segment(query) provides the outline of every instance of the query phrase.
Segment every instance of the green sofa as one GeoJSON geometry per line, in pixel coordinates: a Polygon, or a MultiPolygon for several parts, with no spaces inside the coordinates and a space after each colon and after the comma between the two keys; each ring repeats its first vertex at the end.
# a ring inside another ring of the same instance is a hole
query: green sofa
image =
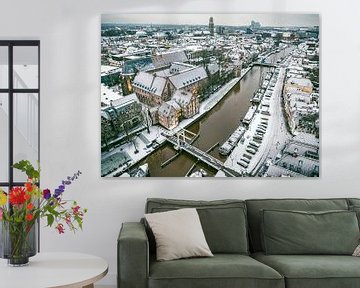
{"type": "Polygon", "coordinates": [[[359,234],[357,215],[360,211],[360,199],[274,199],[201,201],[162,199],[147,199],[145,213],[162,212],[182,208],[193,207],[197,209],[206,239],[214,257],[185,259],[160,262],[155,260],[156,247],[154,237],[144,221],[123,224],[118,239],[118,288],[124,288],[228,288],[332,288],[360,288],[360,257],[349,256],[349,251],[357,245],[359,234]],[[312,223],[320,223],[348,231],[355,231],[346,241],[337,235],[332,239],[325,238],[323,243],[311,242],[316,240],[321,242],[319,235],[312,236],[318,232],[306,233],[310,242],[300,242],[302,229],[310,229],[312,223]],[[284,219],[278,229],[273,229],[266,234],[263,226],[278,228],[277,223],[278,219],[284,219]],[[286,240],[278,238],[277,231],[285,231],[286,240]],[[294,223],[299,219],[300,226],[289,225],[285,222],[294,223]],[[312,251],[318,249],[317,245],[322,247],[318,255],[312,251]],[[279,248],[279,244],[284,243],[284,254],[279,248]],[[287,249],[294,251],[294,255],[286,253],[287,249]],[[276,255],[267,251],[279,251],[276,255]],[[296,211],[309,211],[300,214],[296,211]],[[347,246],[342,250],[342,246],[347,246]]]}

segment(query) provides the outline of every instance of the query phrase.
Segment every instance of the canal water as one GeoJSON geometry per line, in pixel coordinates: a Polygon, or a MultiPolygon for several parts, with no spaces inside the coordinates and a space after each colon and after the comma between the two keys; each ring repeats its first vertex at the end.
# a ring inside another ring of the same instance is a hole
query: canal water
{"type": "MultiPolygon", "coordinates": [[[[253,96],[254,92],[259,88],[262,80],[270,68],[267,67],[254,66],[227,94],[212,110],[199,120],[186,129],[200,135],[193,145],[205,151],[217,143],[223,144],[239,125],[247,112],[251,104],[250,100],[253,96]]],[[[161,164],[177,153],[170,144],[166,144],[143,160],[142,164],[148,162],[150,177],[184,177],[188,172],[197,160],[197,159],[183,151],[174,161],[161,168],[161,164]]],[[[196,164],[195,170],[201,168],[208,172],[208,176],[214,176],[217,171],[200,162],[196,164]]],[[[279,58],[289,53],[293,49],[287,49],[271,56],[271,62],[275,61],[279,58]]],[[[218,146],[209,153],[224,162],[227,159],[218,153],[218,146]]]]}

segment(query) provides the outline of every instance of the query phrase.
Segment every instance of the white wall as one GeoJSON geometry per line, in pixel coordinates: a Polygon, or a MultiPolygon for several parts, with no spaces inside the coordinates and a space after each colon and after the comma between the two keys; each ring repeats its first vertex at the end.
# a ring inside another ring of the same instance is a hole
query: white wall
{"type": "Polygon", "coordinates": [[[287,0],[208,1],[192,0],[173,1],[131,0],[30,0],[0,0],[0,39],[41,39],[41,148],[42,182],[44,186],[54,187],[62,178],[78,169],[83,170],[83,175],[66,193],[67,197],[74,198],[89,209],[83,232],[75,235],[70,233],[60,236],[48,229],[42,229],[42,251],[74,251],[96,254],[105,258],[110,264],[109,276],[101,283],[116,284],[116,241],[121,223],[125,221],[136,221],[143,215],[145,199],[151,197],[185,198],[200,199],[283,197],[359,197],[360,129],[360,93],[359,89],[360,49],[360,39],[358,32],[360,13],[360,2],[353,0],[303,0],[299,1],[287,0]],[[290,180],[280,179],[191,179],[154,179],[148,180],[100,179],[100,53],[100,13],[129,12],[140,12],[282,12],[302,12],[321,13],[321,60],[321,179],[290,180]]]}

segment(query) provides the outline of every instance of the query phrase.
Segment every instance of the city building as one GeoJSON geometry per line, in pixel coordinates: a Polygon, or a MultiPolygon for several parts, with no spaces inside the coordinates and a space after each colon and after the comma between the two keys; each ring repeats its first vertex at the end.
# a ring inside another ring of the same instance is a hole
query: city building
{"type": "Polygon", "coordinates": [[[215,31],[216,29],[216,33],[220,35],[223,35],[225,32],[225,27],[223,26],[218,26],[217,24],[215,31]]]}
{"type": "MultiPolygon", "coordinates": [[[[196,94],[200,87],[205,84],[208,78],[205,68],[201,66],[197,67],[189,64],[178,62],[173,62],[168,65],[161,68],[152,69],[145,72],[141,71],[134,78],[132,85],[134,91],[141,102],[152,107],[159,106],[164,102],[169,101],[176,91],[180,89],[196,94]]],[[[216,73],[216,66],[211,70],[216,73]]]]}
{"type": "Polygon", "coordinates": [[[116,92],[114,88],[110,88],[106,86],[102,82],[101,87],[101,106],[104,107],[110,106],[112,102],[118,99],[123,97],[122,94],[121,96],[117,90],[116,92]]]}
{"type": "Polygon", "coordinates": [[[180,73],[176,74],[175,74],[169,77],[169,80],[175,88],[176,90],[178,89],[182,89],[192,93],[196,94],[201,85],[205,84],[207,80],[208,77],[205,68],[201,66],[200,66],[185,70],[180,73]]]}
{"type": "Polygon", "coordinates": [[[315,135],[307,133],[299,133],[298,135],[294,136],[290,142],[286,146],[282,154],[276,162],[269,166],[269,167],[264,176],[271,177],[278,177],[283,176],[296,177],[299,175],[310,177],[319,177],[319,139],[315,135]]]}
{"type": "Polygon", "coordinates": [[[162,53],[157,53],[155,49],[154,51],[151,57],[152,57],[152,62],[155,68],[167,66],[174,62],[187,62],[188,60],[187,56],[184,50],[173,51],[162,53]]]}
{"type": "Polygon", "coordinates": [[[214,21],[213,17],[210,17],[209,20],[209,31],[211,36],[214,36],[214,21]]]}
{"type": "Polygon", "coordinates": [[[172,93],[173,93],[171,85],[167,79],[163,77],[157,76],[147,72],[140,71],[135,77],[132,83],[133,90],[136,94],[141,102],[147,105],[151,106],[155,106],[160,105],[164,102],[170,100],[172,93]]]}
{"type": "Polygon", "coordinates": [[[135,93],[119,98],[119,99],[112,101],[111,105],[104,108],[103,107],[101,113],[102,147],[107,146],[113,141],[120,141],[135,131],[140,130],[144,128],[144,117],[142,111],[142,106],[140,103],[135,93]]]}
{"type": "Polygon", "coordinates": [[[312,93],[313,91],[313,85],[311,81],[309,79],[305,78],[296,78],[292,77],[287,80],[285,90],[286,88],[286,91],[290,90],[292,91],[296,91],[296,90],[307,93],[312,93]]]}
{"type": "Polygon", "coordinates": [[[182,114],[181,112],[182,117],[186,118],[190,118],[199,113],[199,98],[194,94],[190,92],[183,90],[177,90],[174,95],[172,99],[177,103],[180,105],[182,114]]]}
{"type": "Polygon", "coordinates": [[[296,157],[289,155],[284,155],[280,160],[278,164],[278,166],[282,167],[289,170],[305,176],[308,177],[319,177],[319,161],[305,157],[301,156],[296,157]]]}
{"type": "Polygon", "coordinates": [[[181,112],[181,108],[175,101],[169,100],[171,101],[165,102],[163,103],[158,110],[159,124],[168,129],[171,130],[178,126],[180,120],[181,112]]]}
{"type": "Polygon", "coordinates": [[[250,29],[253,31],[255,31],[261,28],[261,26],[260,22],[259,22],[252,20],[250,25],[250,29]]]}

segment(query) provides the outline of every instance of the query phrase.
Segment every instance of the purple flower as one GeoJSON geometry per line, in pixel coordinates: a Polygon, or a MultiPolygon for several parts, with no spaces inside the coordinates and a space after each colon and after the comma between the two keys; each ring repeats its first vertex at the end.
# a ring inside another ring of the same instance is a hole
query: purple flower
{"type": "Polygon", "coordinates": [[[55,189],[54,196],[54,197],[58,199],[60,195],[65,191],[61,189],[55,189]]]}
{"type": "Polygon", "coordinates": [[[43,192],[43,196],[46,200],[50,198],[51,197],[51,193],[49,189],[44,189],[43,192]]]}
{"type": "Polygon", "coordinates": [[[54,193],[54,197],[59,200],[60,196],[65,190],[65,186],[70,185],[72,182],[73,181],[77,179],[81,173],[81,171],[77,171],[79,172],[74,173],[73,177],[69,176],[65,179],[67,180],[62,180],[61,184],[59,185],[57,189],[55,189],[54,193]]]}

